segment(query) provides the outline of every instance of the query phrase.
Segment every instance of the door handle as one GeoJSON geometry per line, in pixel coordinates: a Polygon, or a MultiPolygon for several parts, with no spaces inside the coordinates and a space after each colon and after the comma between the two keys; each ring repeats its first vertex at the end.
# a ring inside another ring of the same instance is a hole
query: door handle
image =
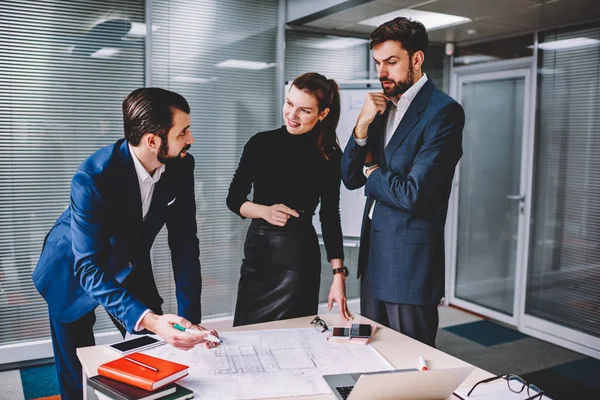
{"type": "Polygon", "coordinates": [[[525,201],[525,196],[523,195],[507,195],[506,198],[510,200],[521,201],[525,201]]]}

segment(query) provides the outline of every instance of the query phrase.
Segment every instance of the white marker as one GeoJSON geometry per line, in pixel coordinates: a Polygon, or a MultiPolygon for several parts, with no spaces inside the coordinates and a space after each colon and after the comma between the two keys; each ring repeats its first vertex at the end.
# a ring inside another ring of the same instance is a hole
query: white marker
{"type": "Polygon", "coordinates": [[[423,356],[419,356],[418,361],[418,368],[420,371],[424,371],[428,370],[428,368],[425,360],[423,356]]]}
{"type": "Polygon", "coordinates": [[[198,334],[206,334],[206,340],[216,343],[223,343],[223,341],[215,336],[211,334],[207,334],[204,332],[196,329],[190,328],[189,328],[185,330],[187,331],[186,332],[198,334]]]}
{"type": "Polygon", "coordinates": [[[197,329],[191,328],[185,328],[182,326],[178,324],[174,324],[173,327],[178,330],[185,332],[191,333],[198,334],[206,335],[205,339],[212,342],[217,343],[223,343],[223,341],[217,337],[211,334],[207,334],[206,331],[202,331],[197,329]]]}

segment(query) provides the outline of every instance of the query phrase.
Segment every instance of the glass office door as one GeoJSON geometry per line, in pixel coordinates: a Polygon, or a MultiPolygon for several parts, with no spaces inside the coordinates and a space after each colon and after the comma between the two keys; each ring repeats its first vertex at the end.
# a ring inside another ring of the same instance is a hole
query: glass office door
{"type": "Polygon", "coordinates": [[[529,153],[528,148],[530,131],[527,107],[529,103],[531,68],[516,68],[486,72],[480,68],[476,72],[456,74],[455,97],[464,107],[466,118],[463,140],[463,156],[458,167],[453,192],[454,220],[454,256],[452,269],[450,302],[466,309],[517,326],[520,311],[520,275],[525,267],[523,253],[526,246],[525,233],[528,178],[527,169],[529,153]]]}

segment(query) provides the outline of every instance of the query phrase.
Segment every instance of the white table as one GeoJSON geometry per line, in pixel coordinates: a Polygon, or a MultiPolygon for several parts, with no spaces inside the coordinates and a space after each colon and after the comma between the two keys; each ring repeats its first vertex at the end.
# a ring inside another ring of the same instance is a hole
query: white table
{"type": "MultiPolygon", "coordinates": [[[[437,369],[466,366],[470,366],[470,364],[383,326],[379,326],[370,344],[397,369],[416,368],[418,357],[422,356],[426,359],[429,369],[437,369]]],[[[77,349],[77,355],[82,365],[83,373],[84,399],[91,400],[96,400],[97,398],[93,389],[87,386],[87,377],[98,375],[97,369],[99,365],[116,359],[121,356],[101,346],[92,346],[77,349]]],[[[294,319],[265,323],[227,329],[227,331],[237,331],[267,329],[303,328],[309,326],[313,316],[294,319]]],[[[462,383],[460,387],[469,387],[481,380],[493,376],[492,374],[475,366],[475,369],[467,379],[462,383]]],[[[304,400],[309,398],[327,400],[336,399],[333,394],[311,396],[287,397],[286,400],[296,399],[304,400]]],[[[320,316],[325,320],[329,327],[336,325],[340,322],[338,313],[320,316]]],[[[357,315],[353,323],[373,323],[373,321],[357,315]]]]}

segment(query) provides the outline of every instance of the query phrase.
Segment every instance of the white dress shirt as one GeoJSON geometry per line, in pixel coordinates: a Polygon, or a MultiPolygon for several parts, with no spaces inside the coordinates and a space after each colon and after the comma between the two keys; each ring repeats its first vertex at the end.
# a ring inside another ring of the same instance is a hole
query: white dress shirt
{"type": "MultiPolygon", "coordinates": [[[[155,170],[154,174],[150,175],[134,153],[132,145],[128,143],[130,153],[134,164],[139,185],[142,204],[142,218],[145,219],[150,207],[154,190],[155,184],[159,181],[162,174],[165,170],[165,165],[163,164],[155,170]]],[[[139,318],[134,328],[135,332],[139,330],[139,326],[142,320],[151,310],[147,309],[139,318]]]]}
{"type": "MultiPolygon", "coordinates": [[[[408,89],[400,98],[397,103],[393,101],[388,115],[385,133],[385,148],[389,142],[413,100],[429,78],[424,73],[421,78],[408,89]]],[[[360,146],[366,145],[368,137],[363,139],[359,139],[355,138],[356,143],[360,146]]],[[[372,202],[368,217],[372,219],[376,202],[372,202]]]]}
{"type": "Polygon", "coordinates": [[[159,181],[162,174],[165,170],[165,165],[163,164],[155,170],[154,174],[150,175],[149,173],[141,163],[135,154],[131,145],[132,144],[128,144],[135,168],[138,179],[142,204],[142,218],[145,219],[150,207],[154,190],[155,184],[159,181]]]}

